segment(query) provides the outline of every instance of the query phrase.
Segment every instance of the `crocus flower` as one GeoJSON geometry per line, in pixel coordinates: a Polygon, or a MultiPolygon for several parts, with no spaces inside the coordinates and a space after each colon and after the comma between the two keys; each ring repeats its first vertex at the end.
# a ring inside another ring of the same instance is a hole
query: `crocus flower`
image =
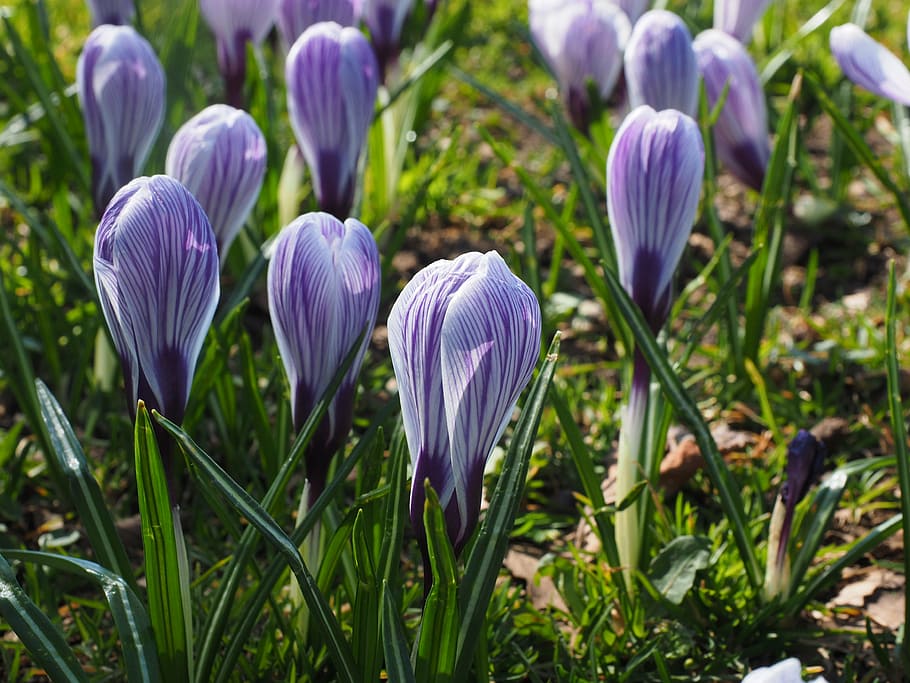
{"type": "Polygon", "coordinates": [[[115,194],[101,220],[95,238],[93,263],[96,283],[103,313],[121,361],[131,410],[135,410],[138,398],[178,424],[182,420],[198,356],[213,316],[219,296],[219,265],[215,237],[205,212],[189,191],[173,178],[160,175],[136,178],[115,194]]]}
{"type": "Polygon", "coordinates": [[[425,499],[424,480],[429,479],[445,512],[448,535],[458,553],[472,534],[479,516],[484,465],[503,432],[519,396],[531,376],[539,354],[541,325],[540,307],[532,291],[512,273],[497,252],[468,253],[453,260],[439,260],[417,273],[402,291],[388,318],[388,341],[399,392],[404,427],[411,457],[413,477],[410,501],[410,517],[426,560],[426,543],[423,520],[425,499]]]}
{"type": "Polygon", "coordinates": [[[582,131],[586,131],[590,122],[592,106],[587,85],[591,81],[602,101],[608,99],[619,77],[622,66],[622,53],[631,29],[628,18],[611,0],[571,0],[567,2],[555,2],[551,0],[529,0],[529,17],[531,32],[535,42],[555,74],[573,124],[582,131]]]}
{"type": "Polygon", "coordinates": [[[750,40],[754,26],[764,13],[771,0],[715,0],[714,6],[713,27],[735,38],[742,43],[746,43],[750,40]]]}
{"type": "Polygon", "coordinates": [[[358,30],[331,22],[322,22],[309,27],[291,48],[286,64],[288,111],[298,145],[312,175],[314,189],[320,209],[341,218],[348,215],[353,202],[357,165],[372,117],[378,86],[378,65],[368,41],[358,30]]]}
{"type": "Polygon", "coordinates": [[[92,20],[93,28],[105,24],[122,25],[126,25],[131,23],[135,15],[135,8],[133,0],[89,0],[87,2],[92,20]]]}
{"type": "Polygon", "coordinates": [[[264,137],[252,117],[245,112],[223,104],[209,106],[192,118],[177,131],[169,147],[166,162],[166,173],[182,182],[194,195],[208,215],[219,246],[219,253],[223,259],[250,212],[259,194],[266,169],[266,145],[264,137]]]}
{"type": "Polygon", "coordinates": [[[115,192],[140,173],[163,121],[165,94],[165,78],[163,69],[149,43],[129,26],[101,25],[90,33],[77,64],[77,89],[84,117],[92,167],[92,183],[96,212],[102,213],[115,192]]]}
{"type": "Polygon", "coordinates": [[[331,455],[342,446],[351,427],[355,384],[377,314],[380,290],[380,267],[378,249],[369,228],[350,217],[344,223],[327,213],[309,213],[299,217],[279,232],[268,268],[268,296],[270,316],[290,387],[294,426],[299,430],[328,386],[360,334],[367,330],[355,360],[347,372],[322,421],[306,455],[307,471],[313,501],[323,489],[331,455]]]}
{"type": "MultiPolygon", "coordinates": [[[[698,126],[690,117],[672,109],[656,112],[649,106],[640,106],[628,115],[616,134],[608,155],[607,168],[607,206],[617,252],[620,282],[640,309],[655,333],[662,327],[670,310],[672,279],[694,223],[704,169],[704,146],[698,126]]],[[[648,458],[646,426],[649,397],[650,369],[639,349],[635,349],[632,379],[623,410],[617,462],[617,500],[621,501],[632,491],[643,473],[652,471],[648,458]]],[[[638,567],[640,556],[640,506],[636,504],[617,513],[616,530],[617,547],[628,585],[632,589],[631,572],[638,567]]]]}
{"type": "MultiPolygon", "coordinates": [[[[795,658],[789,658],[771,666],[755,669],[742,679],[742,683],[804,683],[801,670],[801,665],[799,660],[795,658]]],[[[808,683],[826,683],[826,680],[822,677],[816,677],[808,683]]]]}
{"type": "Polygon", "coordinates": [[[325,21],[333,21],[343,26],[355,26],[360,17],[360,0],[280,0],[277,21],[278,27],[287,46],[291,46],[302,33],[311,25],[325,21]]]}
{"type": "Polygon", "coordinates": [[[617,0],[616,4],[623,10],[630,22],[633,26],[646,11],[651,0],[617,0]]]}
{"type": "Polygon", "coordinates": [[[228,103],[234,106],[242,106],[242,93],[246,72],[246,42],[257,44],[262,42],[275,21],[279,0],[199,0],[202,14],[216,38],[219,68],[226,84],[226,98],[228,103]]]}
{"type": "Polygon", "coordinates": [[[388,66],[397,58],[400,47],[401,34],[407,17],[413,8],[414,0],[363,0],[362,15],[364,22],[370,33],[370,39],[376,54],[381,73],[385,74],[388,66]]]}
{"type": "Polygon", "coordinates": [[[646,104],[658,110],[675,109],[693,117],[697,112],[699,76],[690,32],[680,17],[669,11],[653,10],[644,14],[635,24],[624,55],[625,74],[630,108],[646,104]]]}
{"type": "Polygon", "coordinates": [[[700,33],[693,42],[699,70],[703,78],[709,103],[713,108],[728,83],[729,88],[725,102],[713,131],[717,155],[726,168],[744,183],[757,191],[761,189],[771,152],[769,144],[766,103],[755,64],[741,43],[725,33],[712,29],[700,33]]]}
{"type": "Polygon", "coordinates": [[[806,495],[810,487],[823,471],[827,453],[824,443],[806,430],[800,430],[788,446],[786,472],[787,478],[780,491],[775,503],[771,522],[764,591],[767,600],[789,589],[789,563],[787,551],[796,506],[806,495]]]}
{"type": "MultiPolygon", "coordinates": [[[[857,25],[849,23],[832,29],[830,36],[830,46],[835,58],[846,76],[855,83],[875,94],[910,107],[910,70],[889,50],[874,40],[857,25]]],[[[910,45],[910,14],[908,14],[908,45],[910,45]]]]}

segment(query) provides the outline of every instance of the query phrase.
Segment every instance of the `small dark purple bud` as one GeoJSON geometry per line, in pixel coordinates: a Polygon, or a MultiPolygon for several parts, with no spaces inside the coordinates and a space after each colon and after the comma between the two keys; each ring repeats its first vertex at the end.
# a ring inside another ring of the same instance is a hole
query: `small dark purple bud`
{"type": "Polygon", "coordinates": [[[126,184],[141,172],[163,120],[165,96],[165,78],[163,69],[149,43],[129,26],[102,25],[92,31],[77,62],[77,87],[84,118],[92,166],[93,193],[96,211],[101,214],[116,191],[126,184]]]}
{"type": "Polygon", "coordinates": [[[827,457],[827,450],[823,442],[806,430],[800,430],[788,446],[786,467],[787,479],[781,490],[781,497],[788,507],[793,508],[804,498],[812,484],[819,478],[824,471],[825,461],[827,457]]]}

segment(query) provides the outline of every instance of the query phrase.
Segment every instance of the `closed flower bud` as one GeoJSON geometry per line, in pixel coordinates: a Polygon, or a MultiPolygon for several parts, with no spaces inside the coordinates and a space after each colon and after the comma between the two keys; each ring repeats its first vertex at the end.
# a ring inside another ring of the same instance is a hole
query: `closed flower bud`
{"type": "Polygon", "coordinates": [[[627,116],[616,135],[609,152],[607,164],[607,206],[615,243],[621,283],[640,308],[655,332],[662,326],[670,310],[672,278],[692,229],[698,204],[704,169],[704,147],[698,126],[691,118],[675,110],[656,112],[648,106],[640,106],[627,116]]]}
{"type": "Polygon", "coordinates": [[[380,69],[380,73],[385,74],[387,66],[397,58],[400,48],[400,40],[406,18],[413,9],[414,0],[363,0],[362,11],[363,20],[370,33],[370,39],[376,54],[380,69]]]}
{"type": "Polygon", "coordinates": [[[684,22],[674,13],[662,10],[653,10],[644,14],[634,26],[624,56],[625,72],[630,108],[646,104],[657,110],[675,109],[693,117],[697,112],[699,76],[692,44],[692,37],[684,22]]]}
{"type": "Polygon", "coordinates": [[[276,239],[268,270],[268,296],[270,316],[290,387],[293,419],[296,430],[302,427],[317,401],[326,390],[359,336],[366,330],[357,355],[333,399],[306,454],[307,476],[312,486],[311,497],[315,498],[323,490],[330,456],[343,445],[352,424],[353,402],[357,378],[376,318],[380,291],[380,267],[378,249],[370,230],[360,222],[349,218],[344,223],[327,213],[309,213],[299,217],[281,231],[276,239]]]}
{"type": "Polygon", "coordinates": [[[246,43],[260,44],[275,22],[279,0],[199,0],[201,12],[216,39],[219,68],[226,84],[228,105],[242,106],[242,93],[246,72],[246,43]]]}
{"type": "Polygon", "coordinates": [[[746,43],[750,40],[754,26],[762,16],[771,0],[715,0],[714,9],[713,28],[732,36],[742,43],[746,43]]]}
{"type": "Polygon", "coordinates": [[[165,76],[160,63],[148,42],[129,26],[102,25],[92,31],[77,62],[77,88],[85,122],[92,167],[92,185],[96,211],[101,214],[116,191],[141,172],[163,120],[165,95],[165,76]]]}
{"type": "Polygon", "coordinates": [[[288,109],[292,127],[299,147],[310,171],[319,208],[340,218],[347,216],[353,203],[358,162],[372,118],[378,86],[378,67],[371,46],[358,30],[329,22],[312,25],[295,43],[287,56],[286,71],[288,109]]]}
{"type": "Polygon", "coordinates": [[[93,28],[105,24],[120,25],[126,25],[131,23],[135,15],[135,8],[133,0],[88,0],[88,5],[92,20],[93,28]]]}
{"type": "Polygon", "coordinates": [[[135,410],[138,398],[176,423],[182,421],[197,359],[219,299],[219,266],[215,237],[204,211],[188,190],[171,177],[160,176],[136,178],[120,190],[112,199],[99,224],[95,238],[93,263],[96,283],[104,316],[121,360],[131,411],[135,410]]]}
{"type": "Polygon", "coordinates": [[[729,88],[725,102],[713,130],[717,157],[741,181],[757,191],[761,190],[770,157],[766,103],[755,64],[741,43],[724,32],[708,29],[697,36],[693,43],[699,70],[703,78],[710,107],[714,107],[728,83],[729,88]]]}
{"type": "MultiPolygon", "coordinates": [[[[846,76],[856,84],[877,95],[910,107],[910,71],[893,53],[870,37],[857,25],[848,23],[833,29],[830,34],[830,46],[835,58],[846,76]]],[[[910,15],[908,15],[908,45],[910,45],[910,15]]]]}
{"type": "Polygon", "coordinates": [[[448,534],[457,553],[473,533],[479,516],[484,465],[504,431],[520,393],[530,379],[539,354],[541,325],[540,306],[531,290],[509,270],[502,258],[493,251],[484,254],[472,252],[451,260],[440,260],[423,269],[407,284],[390,312],[388,323],[389,349],[398,385],[404,427],[411,456],[413,477],[410,504],[411,523],[426,553],[423,515],[425,498],[424,481],[429,479],[445,512],[448,534]]]}
{"type": "Polygon", "coordinates": [[[287,46],[291,46],[302,33],[310,26],[316,23],[327,21],[333,21],[343,26],[355,26],[360,17],[360,0],[280,0],[277,19],[278,27],[287,46]]]}
{"type": "Polygon", "coordinates": [[[191,191],[206,212],[216,236],[222,260],[258,198],[266,168],[266,145],[264,137],[252,117],[245,112],[223,104],[209,106],[192,118],[177,131],[169,146],[166,162],[166,173],[178,180],[191,191]]]}
{"type": "Polygon", "coordinates": [[[592,106],[587,85],[591,82],[602,100],[608,99],[616,84],[622,68],[622,56],[631,28],[627,16],[611,0],[572,0],[568,2],[555,2],[551,0],[529,0],[529,16],[531,32],[535,42],[555,74],[573,124],[582,131],[586,131],[590,123],[592,106]]]}

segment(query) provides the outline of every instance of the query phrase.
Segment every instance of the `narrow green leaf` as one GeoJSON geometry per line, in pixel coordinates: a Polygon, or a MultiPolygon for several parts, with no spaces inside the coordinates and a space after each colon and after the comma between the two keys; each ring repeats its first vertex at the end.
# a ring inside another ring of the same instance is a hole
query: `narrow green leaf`
{"type": "Polygon", "coordinates": [[[0,613],[28,650],[37,665],[43,668],[52,680],[59,683],[86,683],[89,679],[78,663],[73,652],[66,642],[61,632],[50,620],[28,597],[17,581],[13,569],[0,553],[0,613]]]}
{"type": "Polygon", "coordinates": [[[185,614],[182,596],[180,562],[166,477],[149,415],[144,403],[140,401],[137,410],[135,430],[135,464],[144,553],[144,559],[149,615],[156,641],[164,680],[176,683],[191,682],[190,657],[188,646],[188,622],[190,615],[185,614]]]}
{"type": "Polygon", "coordinates": [[[99,585],[109,603],[113,620],[121,642],[127,679],[132,683],[140,682],[159,683],[161,679],[153,631],[145,608],[133,589],[125,580],[108,569],[90,561],[43,552],[4,550],[4,555],[9,559],[36,563],[56,569],[79,575],[99,585]]]}
{"type": "Polygon", "coordinates": [[[336,618],[324,596],[320,593],[315,581],[302,560],[296,543],[289,538],[264,508],[221,468],[178,426],[156,412],[155,419],[178,441],[185,456],[189,467],[200,483],[218,493],[253,525],[279,552],[290,567],[298,581],[309,610],[315,619],[325,640],[341,680],[353,683],[360,680],[352,654],[336,618]]]}
{"type": "Polygon", "coordinates": [[[502,471],[490,500],[490,504],[465,568],[458,594],[461,617],[454,681],[467,681],[478,640],[486,635],[483,625],[494,587],[506,552],[511,531],[524,488],[531,453],[548,390],[554,374],[559,350],[559,333],[554,336],[540,371],[528,395],[503,463],[502,471]]]}
{"type": "Polygon", "coordinates": [[[616,299],[618,307],[626,319],[640,349],[677,413],[691,428],[704,458],[707,470],[713,484],[717,488],[722,508],[731,528],[751,585],[756,588],[761,585],[762,575],[745,516],[745,508],[738,487],[717,448],[716,444],[695,403],[686,391],[681,381],[667,361],[665,354],[652,334],[639,309],[613,274],[607,271],[605,275],[605,282],[611,293],[616,299]]]}
{"type": "Polygon", "coordinates": [[[35,386],[43,419],[53,446],[52,454],[70,484],[70,494],[99,563],[125,579],[133,591],[137,590],[132,568],[98,484],[89,468],[83,451],[61,407],[51,392],[41,380],[36,380],[35,386]]]}
{"type": "Polygon", "coordinates": [[[393,590],[388,582],[383,581],[382,623],[382,639],[388,677],[388,681],[394,681],[398,683],[416,683],[415,675],[408,655],[407,641],[398,607],[398,601],[393,595],[393,590]]]}

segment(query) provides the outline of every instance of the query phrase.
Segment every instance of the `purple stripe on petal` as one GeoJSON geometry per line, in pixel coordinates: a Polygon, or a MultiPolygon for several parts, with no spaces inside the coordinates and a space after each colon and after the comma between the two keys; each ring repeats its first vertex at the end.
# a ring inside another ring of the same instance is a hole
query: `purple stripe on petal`
{"type": "MultiPolygon", "coordinates": [[[[848,23],[831,29],[830,38],[831,50],[844,73],[851,81],[877,95],[910,107],[910,71],[893,53],[870,37],[857,25],[848,23]]],[[[908,42],[910,42],[910,22],[908,22],[908,42]]]]}
{"type": "Polygon", "coordinates": [[[360,16],[359,0],[281,0],[278,12],[278,26],[285,44],[290,47],[303,32],[310,26],[317,23],[329,21],[337,23],[342,26],[356,26],[360,16]]]}
{"type": "Polygon", "coordinates": [[[747,43],[750,39],[755,25],[765,12],[770,0],[715,0],[714,11],[713,28],[722,31],[743,43],[747,43]]]}

